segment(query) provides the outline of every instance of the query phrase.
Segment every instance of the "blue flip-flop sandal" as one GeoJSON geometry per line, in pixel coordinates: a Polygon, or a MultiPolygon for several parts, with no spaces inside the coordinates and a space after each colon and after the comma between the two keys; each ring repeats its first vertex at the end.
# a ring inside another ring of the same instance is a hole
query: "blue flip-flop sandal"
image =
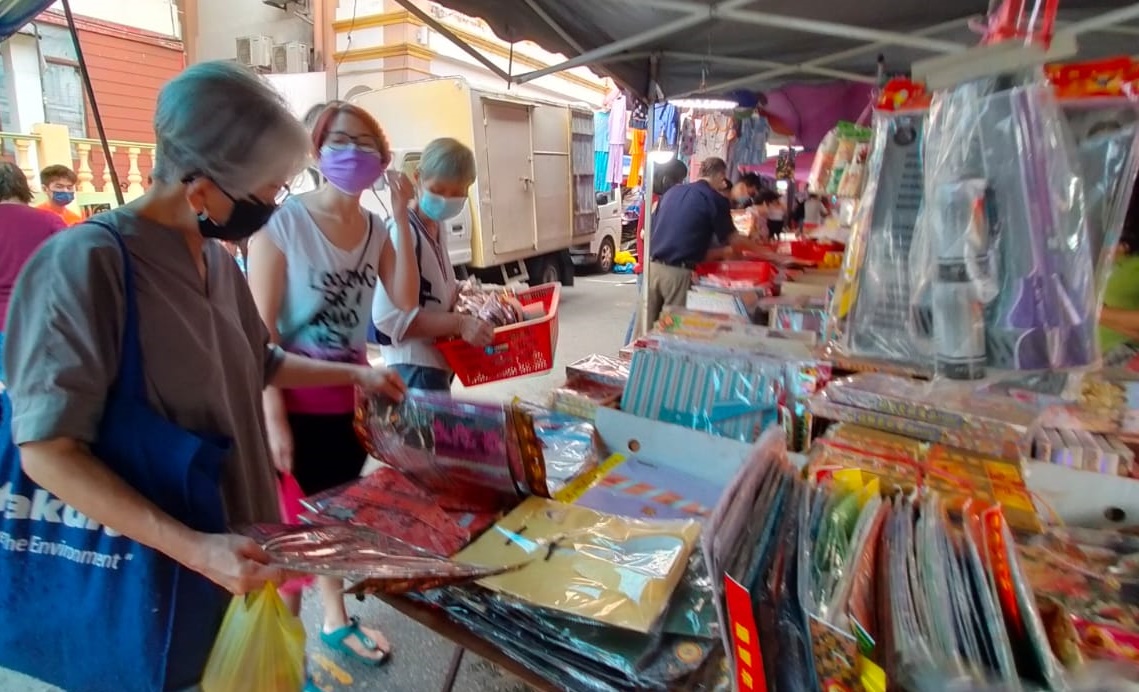
{"type": "Polygon", "coordinates": [[[322,631],[320,637],[324,644],[334,651],[347,656],[370,666],[378,667],[384,665],[390,657],[390,652],[381,650],[376,642],[366,635],[360,628],[360,622],[358,617],[351,617],[348,625],[328,633],[322,631]],[[356,637],[368,651],[379,651],[383,654],[378,660],[362,656],[345,642],[350,637],[356,637]]]}

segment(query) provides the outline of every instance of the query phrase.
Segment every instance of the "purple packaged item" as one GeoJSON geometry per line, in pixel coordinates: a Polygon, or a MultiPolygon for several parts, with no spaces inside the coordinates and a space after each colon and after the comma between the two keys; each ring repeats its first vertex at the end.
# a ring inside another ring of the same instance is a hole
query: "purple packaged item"
{"type": "Polygon", "coordinates": [[[544,493],[545,478],[533,469],[542,468],[541,448],[534,431],[532,419],[514,407],[461,401],[444,394],[412,391],[399,404],[379,395],[362,398],[357,410],[357,432],[368,451],[439,497],[440,506],[446,509],[473,511],[495,511],[512,507],[528,492],[544,493]]]}

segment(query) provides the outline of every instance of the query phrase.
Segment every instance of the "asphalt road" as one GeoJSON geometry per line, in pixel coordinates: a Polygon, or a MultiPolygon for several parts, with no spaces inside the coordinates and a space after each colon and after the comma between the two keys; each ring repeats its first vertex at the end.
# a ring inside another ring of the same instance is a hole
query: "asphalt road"
{"type": "MultiPolygon", "coordinates": [[[[353,600],[349,605],[350,612],[360,617],[364,624],[382,629],[393,644],[393,657],[383,668],[373,669],[344,659],[324,649],[317,638],[320,625],[319,607],[313,598],[306,596],[303,618],[310,637],[310,659],[317,682],[325,692],[433,692],[440,689],[455,649],[453,645],[373,598],[361,604],[353,600]]],[[[598,276],[578,276],[575,287],[563,289],[559,314],[559,338],[554,369],[550,374],[477,387],[468,390],[456,385],[456,395],[484,400],[505,401],[517,396],[529,401],[542,402],[547,392],[564,381],[564,369],[567,364],[593,353],[615,354],[622,344],[636,300],[635,282],[631,276],[602,275],[598,276]]],[[[527,692],[530,688],[495,666],[471,654],[466,654],[454,688],[458,692],[527,692]]],[[[54,688],[0,668],[0,692],[57,692],[54,688]]]]}

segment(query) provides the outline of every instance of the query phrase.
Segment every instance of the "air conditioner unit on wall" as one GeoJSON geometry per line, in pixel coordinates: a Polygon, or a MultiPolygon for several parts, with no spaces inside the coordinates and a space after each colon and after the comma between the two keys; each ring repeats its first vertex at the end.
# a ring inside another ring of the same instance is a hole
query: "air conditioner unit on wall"
{"type": "Polygon", "coordinates": [[[309,71],[309,63],[310,51],[309,46],[300,42],[295,41],[273,46],[272,61],[272,72],[277,73],[304,73],[309,71]]]}
{"type": "Polygon", "coordinates": [[[236,39],[236,46],[237,60],[240,64],[250,67],[268,68],[272,66],[273,52],[273,42],[271,37],[262,35],[256,36],[241,37],[236,39]]]}
{"type": "Polygon", "coordinates": [[[283,11],[287,11],[291,8],[295,14],[305,17],[311,17],[311,10],[312,0],[262,0],[263,4],[274,7],[283,11]]]}

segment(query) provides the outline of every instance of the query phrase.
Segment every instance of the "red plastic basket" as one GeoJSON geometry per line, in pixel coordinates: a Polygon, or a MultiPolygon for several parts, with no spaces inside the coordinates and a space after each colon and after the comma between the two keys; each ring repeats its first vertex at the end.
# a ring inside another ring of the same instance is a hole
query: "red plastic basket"
{"type": "Polygon", "coordinates": [[[698,264],[694,271],[697,279],[714,276],[729,282],[751,283],[755,285],[767,285],[773,283],[777,276],[777,270],[772,264],[762,261],[748,261],[705,262],[698,264]]]}
{"type": "Polygon", "coordinates": [[[516,297],[524,305],[541,303],[546,314],[542,318],[495,329],[494,342],[483,348],[475,347],[460,339],[450,339],[437,342],[438,349],[464,386],[469,387],[513,378],[539,374],[552,370],[554,366],[554,355],[558,337],[558,310],[561,284],[549,283],[516,292],[516,297]]]}
{"type": "Polygon", "coordinates": [[[796,259],[822,264],[830,252],[843,252],[844,246],[838,243],[830,242],[800,241],[792,241],[788,243],[787,253],[796,259]]]}

